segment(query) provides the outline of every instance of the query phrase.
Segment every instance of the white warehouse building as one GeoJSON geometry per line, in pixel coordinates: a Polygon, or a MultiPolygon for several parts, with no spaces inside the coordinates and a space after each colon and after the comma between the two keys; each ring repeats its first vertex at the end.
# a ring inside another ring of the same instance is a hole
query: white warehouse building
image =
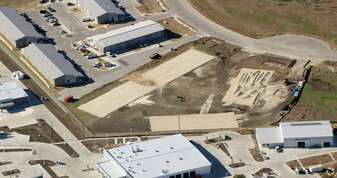
{"type": "Polygon", "coordinates": [[[139,143],[110,149],[103,151],[104,162],[97,163],[99,170],[102,174],[102,177],[115,178],[153,178],[157,177],[166,178],[180,178],[195,177],[198,175],[210,174],[211,170],[211,163],[201,154],[197,148],[193,145],[184,137],[180,134],[168,136],[139,143]]]}
{"type": "Polygon", "coordinates": [[[108,33],[101,34],[87,38],[87,39],[91,46],[92,46],[99,51],[103,53],[110,52],[115,52],[118,50],[123,49],[140,44],[149,42],[153,40],[157,40],[164,37],[165,29],[158,23],[151,20],[140,22],[133,25],[121,28],[107,32],[108,33]]]}
{"type": "Polygon", "coordinates": [[[307,147],[313,147],[317,146],[322,147],[327,147],[333,145],[333,134],[330,122],[328,121],[304,121],[302,122],[280,122],[279,127],[256,128],[256,135],[258,143],[261,148],[265,147],[266,148],[274,148],[277,146],[286,148],[307,147]]]}
{"type": "Polygon", "coordinates": [[[125,19],[126,14],[119,8],[117,8],[111,0],[73,0],[81,9],[84,12],[98,24],[102,24],[106,23],[117,22],[125,19]]]}

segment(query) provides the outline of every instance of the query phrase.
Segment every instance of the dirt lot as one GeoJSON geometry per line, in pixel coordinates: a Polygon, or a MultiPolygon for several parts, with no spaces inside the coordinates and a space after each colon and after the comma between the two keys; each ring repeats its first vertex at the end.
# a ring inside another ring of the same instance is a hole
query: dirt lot
{"type": "Polygon", "coordinates": [[[18,10],[23,8],[27,9],[34,8],[38,8],[39,1],[37,0],[1,0],[0,2],[0,6],[5,6],[14,7],[18,9],[18,10]]]}
{"type": "MultiPolygon", "coordinates": [[[[269,84],[281,85],[285,77],[291,80],[298,80],[302,77],[287,76],[291,70],[288,66],[292,59],[275,56],[265,55],[250,54],[246,52],[241,52],[239,48],[214,38],[204,38],[194,42],[188,43],[164,55],[161,59],[147,64],[130,74],[108,86],[109,90],[104,87],[95,91],[92,95],[90,94],[73,103],[67,105],[84,122],[91,131],[97,135],[101,135],[107,133],[128,133],[132,127],[132,132],[139,133],[150,132],[150,124],[147,118],[151,116],[179,115],[192,114],[199,114],[201,110],[205,106],[209,107],[208,113],[233,112],[237,114],[242,113],[246,113],[242,127],[251,127],[267,125],[274,122],[279,119],[278,115],[282,107],[286,101],[292,99],[289,94],[284,102],[278,103],[271,108],[265,109],[266,103],[263,94],[261,100],[252,108],[245,106],[234,104],[230,106],[222,106],[222,100],[230,86],[228,81],[237,76],[241,68],[248,68],[274,71],[273,77],[270,79],[269,84]],[[89,114],[84,114],[74,107],[85,103],[96,97],[129,80],[133,80],[140,77],[141,74],[190,49],[192,47],[206,53],[216,56],[216,59],[190,72],[166,85],[161,89],[150,92],[146,98],[143,98],[142,104],[126,105],[102,118],[97,117],[89,114]],[[244,109],[239,111],[237,107],[244,109]]],[[[291,90],[294,85],[286,87],[286,90],[291,90]]]]}
{"type": "MultiPolygon", "coordinates": [[[[154,14],[162,12],[164,10],[157,2],[157,0],[137,0],[137,2],[141,5],[135,8],[142,14],[154,14]]],[[[161,2],[163,2],[162,0],[161,2]]]]}
{"type": "Polygon", "coordinates": [[[208,18],[213,21],[229,29],[247,36],[258,38],[262,38],[279,34],[289,33],[298,34],[304,34],[317,37],[326,41],[332,46],[336,48],[337,46],[337,1],[333,0],[319,0],[315,1],[309,0],[266,0],[262,1],[242,0],[238,1],[234,0],[218,1],[210,0],[189,0],[190,4],[208,18]]]}
{"type": "Polygon", "coordinates": [[[298,162],[297,160],[293,160],[291,161],[287,161],[286,164],[288,166],[292,169],[294,169],[296,167],[301,167],[301,166],[298,162]]]}
{"type": "Polygon", "coordinates": [[[62,144],[54,144],[57,146],[63,149],[70,157],[75,158],[79,157],[78,153],[69,145],[66,143],[67,144],[60,143],[62,144]]]}
{"type": "Polygon", "coordinates": [[[26,126],[18,128],[17,128],[10,130],[24,135],[30,135],[30,142],[42,142],[49,143],[62,142],[63,140],[51,127],[50,125],[43,120],[42,119],[38,119],[38,124],[34,125],[26,126]]]}
{"type": "Polygon", "coordinates": [[[324,163],[331,162],[333,161],[330,155],[329,154],[326,154],[322,155],[316,156],[305,158],[299,159],[299,160],[303,166],[303,167],[308,168],[310,166],[324,163]]]}
{"type": "Polygon", "coordinates": [[[197,31],[198,30],[188,24],[182,20],[178,18],[169,17],[169,18],[162,19],[156,20],[155,21],[161,24],[166,30],[165,29],[165,34],[168,38],[172,40],[176,40],[184,38],[189,36],[193,36],[197,31]],[[166,21],[166,23],[163,22],[166,21]]]}
{"type": "Polygon", "coordinates": [[[117,142],[119,143],[115,144],[115,139],[98,139],[96,140],[92,140],[82,141],[82,144],[90,151],[94,153],[99,153],[99,149],[103,147],[110,147],[108,148],[118,147],[124,145],[122,142],[124,141],[122,140],[117,140],[117,142]]]}

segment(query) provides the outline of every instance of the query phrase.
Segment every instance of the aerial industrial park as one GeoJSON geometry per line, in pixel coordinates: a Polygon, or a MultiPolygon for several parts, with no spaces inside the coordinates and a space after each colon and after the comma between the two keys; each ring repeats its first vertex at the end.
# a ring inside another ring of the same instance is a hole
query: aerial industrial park
{"type": "Polygon", "coordinates": [[[271,0],[265,1],[235,0],[7,0],[1,0],[0,8],[0,177],[40,178],[44,177],[61,178],[211,178],[229,177],[238,178],[302,178],[313,177],[332,178],[337,177],[337,2],[333,0],[271,0]]]}

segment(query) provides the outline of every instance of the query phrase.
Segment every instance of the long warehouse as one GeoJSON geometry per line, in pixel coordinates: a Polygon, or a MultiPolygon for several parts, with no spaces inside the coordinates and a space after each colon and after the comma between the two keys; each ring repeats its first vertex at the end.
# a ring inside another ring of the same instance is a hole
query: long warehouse
{"type": "Polygon", "coordinates": [[[30,61],[49,81],[49,82],[55,86],[63,86],[74,83],[79,83],[84,76],[74,68],[72,63],[65,59],[63,55],[57,52],[53,45],[49,44],[44,44],[32,43],[27,47],[22,49],[22,52],[29,62],[30,61]]]}
{"type": "Polygon", "coordinates": [[[20,48],[26,46],[31,43],[34,42],[39,42],[42,38],[43,40],[43,36],[37,32],[31,24],[25,20],[25,18],[18,14],[15,8],[11,7],[0,7],[0,30],[1,34],[7,38],[16,48],[20,48]]]}
{"type": "Polygon", "coordinates": [[[159,39],[164,37],[165,29],[158,23],[151,20],[147,20],[133,25],[121,28],[107,32],[108,33],[101,34],[87,38],[87,39],[91,46],[92,46],[99,51],[103,53],[110,52],[115,52],[120,49],[124,49],[133,46],[159,39]]]}
{"type": "Polygon", "coordinates": [[[124,19],[126,15],[122,10],[114,5],[111,0],[74,0],[74,4],[75,2],[81,9],[83,11],[98,24],[110,23],[117,22],[124,19]]]}

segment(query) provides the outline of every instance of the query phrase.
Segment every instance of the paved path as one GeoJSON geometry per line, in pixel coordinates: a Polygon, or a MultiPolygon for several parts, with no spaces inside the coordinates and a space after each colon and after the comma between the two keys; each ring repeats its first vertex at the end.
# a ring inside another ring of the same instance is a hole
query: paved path
{"type": "Polygon", "coordinates": [[[321,41],[314,38],[301,35],[284,35],[267,38],[259,40],[250,38],[237,33],[227,29],[209,20],[197,11],[185,0],[164,0],[170,8],[171,13],[179,16],[191,25],[204,32],[207,32],[209,35],[217,37],[231,43],[253,51],[278,55],[284,56],[292,58],[308,59],[327,60],[337,60],[337,51],[331,51],[330,47],[325,43],[321,41]]]}
{"type": "Polygon", "coordinates": [[[265,152],[265,156],[271,158],[262,162],[256,162],[253,158],[248,150],[250,148],[254,148],[254,144],[249,135],[241,135],[235,132],[226,131],[224,132],[219,132],[211,133],[200,136],[193,136],[187,137],[196,142],[199,149],[213,165],[217,165],[211,169],[213,169],[214,176],[219,177],[226,177],[226,172],[228,176],[238,174],[244,173],[248,178],[252,174],[263,168],[268,167],[272,169],[279,177],[293,177],[291,178],[300,177],[315,177],[315,175],[297,175],[284,163],[290,160],[322,154],[335,151],[334,147],[329,148],[317,149],[306,149],[290,148],[284,149],[284,153],[278,153],[273,149],[262,149],[263,152],[265,152]],[[230,141],[223,141],[229,146],[226,146],[230,154],[233,158],[233,160],[228,157],[225,153],[211,144],[205,144],[204,141],[207,138],[216,138],[220,135],[222,136],[227,135],[234,139],[230,141]],[[228,165],[232,163],[232,160],[234,163],[242,161],[247,164],[243,167],[235,168],[230,168],[228,165]]]}

